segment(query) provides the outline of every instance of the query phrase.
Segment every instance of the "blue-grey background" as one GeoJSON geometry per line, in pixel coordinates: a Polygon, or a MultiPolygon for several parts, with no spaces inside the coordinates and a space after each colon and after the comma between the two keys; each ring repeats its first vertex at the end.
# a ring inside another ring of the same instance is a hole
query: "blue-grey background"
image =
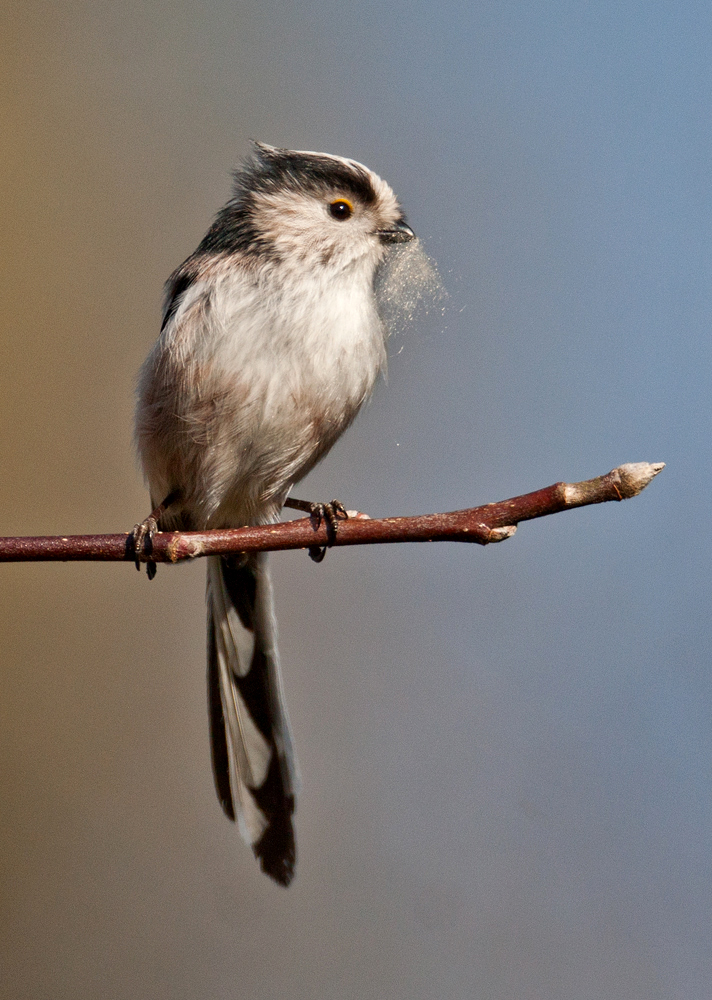
{"type": "Polygon", "coordinates": [[[134,377],[157,332],[162,281],[196,244],[229,191],[229,171],[248,150],[248,140],[339,153],[364,161],[392,183],[450,292],[444,317],[436,310],[392,341],[389,382],[300,492],[382,515],[453,509],[599,474],[624,461],[666,461],[668,467],[641,497],[528,523],[501,546],[413,545],[335,551],[317,567],[302,552],[273,556],[286,685],[304,780],[298,815],[298,878],[287,892],[269,883],[218,808],[211,782],[205,708],[203,566],[162,569],[152,585],[130,565],[6,565],[0,570],[0,870],[1,874],[0,989],[7,998],[467,998],[688,999],[712,996],[712,681],[710,677],[710,191],[712,96],[710,7],[704,3],[456,2],[179,2],[107,0],[26,1],[2,13],[2,362],[0,374],[0,533],[75,533],[128,530],[148,509],[130,444],[134,377]]]}

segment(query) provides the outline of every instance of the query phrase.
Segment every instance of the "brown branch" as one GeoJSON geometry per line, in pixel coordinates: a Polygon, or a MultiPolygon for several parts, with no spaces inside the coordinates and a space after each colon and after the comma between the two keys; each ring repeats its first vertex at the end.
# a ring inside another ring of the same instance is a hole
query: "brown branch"
{"type": "MultiPolygon", "coordinates": [[[[518,522],[545,516],[579,506],[629,498],[639,494],[664,467],[664,463],[635,463],[620,466],[606,475],[578,483],[558,483],[535,492],[479,507],[447,513],[377,519],[357,514],[339,522],[334,544],[338,546],[398,542],[435,541],[465,541],[484,545],[506,539],[514,533],[518,522]]],[[[327,525],[317,525],[311,517],[269,525],[199,532],[160,532],[153,535],[151,556],[141,553],[141,561],[176,562],[206,555],[265,550],[297,549],[328,544],[327,525]]],[[[0,562],[21,561],[135,561],[129,534],[99,535],[0,538],[0,562]]]]}

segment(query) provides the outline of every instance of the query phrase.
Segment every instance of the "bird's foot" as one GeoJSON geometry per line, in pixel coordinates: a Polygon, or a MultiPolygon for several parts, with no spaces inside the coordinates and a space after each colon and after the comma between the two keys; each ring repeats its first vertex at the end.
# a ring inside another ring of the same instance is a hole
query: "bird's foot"
{"type": "MultiPolygon", "coordinates": [[[[140,555],[150,556],[152,549],[152,537],[158,530],[158,523],[163,514],[181,498],[181,491],[176,489],[171,492],[152,512],[144,521],[135,525],[133,531],[129,536],[129,545],[134,555],[136,568],[140,573],[141,563],[140,555]]],[[[150,581],[156,576],[157,568],[156,562],[147,558],[146,563],[147,575],[150,581]]]]}
{"type": "MultiPolygon", "coordinates": [[[[135,560],[136,569],[140,572],[141,568],[140,554],[150,555],[152,548],[152,537],[158,529],[157,518],[152,514],[143,521],[135,525],[130,537],[135,560]]],[[[147,575],[150,581],[155,577],[157,570],[156,563],[151,560],[146,561],[147,575]]]]}
{"type": "Polygon", "coordinates": [[[312,560],[318,563],[323,560],[328,547],[332,546],[336,539],[339,520],[347,520],[349,515],[343,504],[337,500],[333,500],[329,503],[311,503],[309,513],[318,528],[323,521],[326,525],[327,531],[327,544],[323,546],[311,546],[308,550],[309,555],[312,560]]]}
{"type": "Polygon", "coordinates": [[[328,503],[314,503],[290,497],[285,501],[284,506],[309,513],[317,529],[324,521],[327,528],[327,543],[323,546],[311,546],[308,550],[311,559],[316,562],[322,562],[327,548],[335,543],[339,520],[347,520],[350,515],[342,503],[336,499],[328,503]]]}

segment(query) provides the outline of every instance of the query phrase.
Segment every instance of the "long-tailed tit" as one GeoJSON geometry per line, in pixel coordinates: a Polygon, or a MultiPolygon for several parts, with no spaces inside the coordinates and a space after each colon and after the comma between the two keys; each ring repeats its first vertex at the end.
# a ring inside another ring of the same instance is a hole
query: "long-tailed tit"
{"type": "MultiPolygon", "coordinates": [[[[414,238],[390,187],[366,167],[353,161],[320,153],[292,151],[256,144],[253,158],[235,175],[234,193],[198,247],[167,281],[161,334],[140,372],[136,418],[137,446],[154,507],[161,503],[159,523],[164,530],[195,530],[267,523],[277,519],[291,488],[330,450],[369,396],[385,360],[385,331],[373,289],[377,270],[390,245],[414,238]]],[[[210,557],[207,576],[209,717],[215,785],[223,810],[238,826],[268,875],[285,886],[293,878],[296,854],[293,826],[297,771],[280,675],[271,587],[264,553],[240,558],[210,557]]]]}

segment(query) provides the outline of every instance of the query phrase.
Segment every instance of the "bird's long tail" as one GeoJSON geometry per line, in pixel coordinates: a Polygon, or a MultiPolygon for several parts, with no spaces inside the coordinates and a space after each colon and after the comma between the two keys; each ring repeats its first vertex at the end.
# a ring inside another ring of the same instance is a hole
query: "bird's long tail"
{"type": "Polygon", "coordinates": [[[208,613],[208,692],[213,770],[218,797],[227,816],[237,821],[242,835],[259,859],[262,870],[285,887],[293,878],[296,856],[295,839],[292,819],[298,780],[289,724],[284,701],[276,641],[276,630],[271,587],[264,552],[252,556],[233,559],[211,556],[208,560],[207,597],[208,613]]]}

